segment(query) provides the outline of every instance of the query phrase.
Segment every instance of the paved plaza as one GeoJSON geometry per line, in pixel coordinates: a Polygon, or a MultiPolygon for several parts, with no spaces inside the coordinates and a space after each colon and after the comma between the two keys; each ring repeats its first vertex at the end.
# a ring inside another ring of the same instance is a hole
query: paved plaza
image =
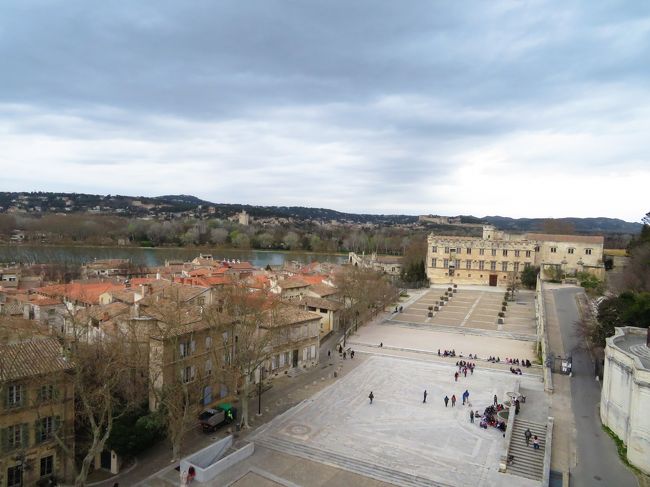
{"type": "Polygon", "coordinates": [[[488,290],[481,288],[476,289],[468,288],[459,289],[439,311],[433,313],[433,317],[428,316],[430,306],[435,306],[441,299],[446,289],[435,288],[426,291],[414,301],[405,306],[403,312],[393,314],[389,319],[391,323],[433,328],[456,328],[460,331],[467,329],[479,330],[487,334],[503,335],[510,334],[522,337],[534,337],[536,333],[536,328],[534,302],[534,293],[530,291],[517,291],[516,300],[508,303],[504,324],[498,324],[498,313],[500,312],[504,294],[502,289],[488,290]]]}
{"type": "Polygon", "coordinates": [[[535,342],[515,340],[504,338],[482,335],[450,333],[428,329],[399,327],[389,324],[378,324],[361,327],[348,341],[349,346],[360,351],[360,346],[376,348],[382,343],[385,350],[397,349],[437,354],[437,350],[455,350],[458,355],[476,354],[481,359],[485,359],[491,356],[498,356],[502,360],[509,358],[527,359],[532,361],[536,361],[536,355],[534,350],[535,342]]]}
{"type": "Polygon", "coordinates": [[[454,381],[455,366],[450,365],[381,356],[371,356],[342,379],[275,419],[253,436],[253,440],[261,445],[400,485],[485,486],[528,486],[537,484],[529,480],[498,473],[498,463],[505,443],[501,433],[492,427],[486,430],[469,421],[469,407],[462,405],[461,396],[467,388],[474,409],[482,410],[492,403],[495,394],[503,401],[519,380],[525,388],[537,390],[543,387],[537,378],[478,368],[473,375],[454,381]],[[457,407],[444,407],[444,395],[458,397],[457,407]],[[375,397],[374,404],[370,404],[367,396],[372,389],[375,397]],[[426,405],[422,401],[425,388],[429,394],[426,405]]]}

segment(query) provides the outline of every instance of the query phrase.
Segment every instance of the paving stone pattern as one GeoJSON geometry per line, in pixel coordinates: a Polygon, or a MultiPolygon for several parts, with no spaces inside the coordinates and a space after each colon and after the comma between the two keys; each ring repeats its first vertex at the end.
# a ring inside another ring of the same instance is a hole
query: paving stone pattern
{"type": "MultiPolygon", "coordinates": [[[[335,466],[398,485],[485,486],[503,486],[506,478],[497,471],[504,440],[502,434],[494,428],[484,429],[469,421],[469,408],[462,405],[461,394],[468,388],[473,409],[482,410],[492,402],[494,394],[503,400],[508,392],[513,390],[516,380],[521,380],[530,388],[541,388],[538,380],[495,371],[477,370],[474,375],[454,381],[455,366],[388,357],[373,356],[339,381],[275,419],[251,438],[257,444],[335,466]],[[458,399],[456,407],[445,407],[443,398],[454,394],[458,399]],[[374,404],[369,404],[368,393],[372,390],[375,396],[374,404]],[[424,388],[429,394],[426,405],[422,402],[424,388]]],[[[527,479],[507,475],[508,485],[519,486],[536,485],[527,479]]]]}
{"type": "Polygon", "coordinates": [[[432,289],[427,291],[411,303],[400,313],[394,313],[389,320],[398,323],[408,323],[434,327],[453,327],[482,330],[489,332],[503,332],[534,337],[536,332],[534,304],[534,293],[526,291],[518,291],[515,301],[508,302],[505,324],[498,324],[498,314],[501,310],[503,295],[502,291],[466,290],[460,290],[452,295],[438,311],[433,311],[433,317],[428,316],[430,306],[435,306],[444,294],[444,290],[438,289],[432,289]]]}

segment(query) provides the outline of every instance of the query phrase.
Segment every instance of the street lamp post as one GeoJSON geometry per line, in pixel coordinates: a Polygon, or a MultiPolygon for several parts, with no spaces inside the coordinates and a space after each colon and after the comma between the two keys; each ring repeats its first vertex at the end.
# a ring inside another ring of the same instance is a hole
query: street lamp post
{"type": "Polygon", "coordinates": [[[260,375],[258,383],[258,411],[257,416],[261,416],[261,406],[262,386],[264,368],[262,365],[260,368],[260,375]]]}

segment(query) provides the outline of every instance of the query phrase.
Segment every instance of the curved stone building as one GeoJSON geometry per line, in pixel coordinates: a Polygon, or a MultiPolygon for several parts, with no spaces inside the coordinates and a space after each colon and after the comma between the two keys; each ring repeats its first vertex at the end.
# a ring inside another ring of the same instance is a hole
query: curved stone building
{"type": "Polygon", "coordinates": [[[631,327],[616,328],[615,335],[607,339],[603,385],[601,397],[600,412],[603,424],[610,428],[627,446],[627,457],[629,462],[647,474],[650,474],[650,405],[650,332],[646,329],[631,327]]]}

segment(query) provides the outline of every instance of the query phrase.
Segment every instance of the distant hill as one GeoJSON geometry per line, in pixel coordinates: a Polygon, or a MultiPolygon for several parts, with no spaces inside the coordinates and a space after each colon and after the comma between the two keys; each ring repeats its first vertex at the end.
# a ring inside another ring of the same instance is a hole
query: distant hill
{"type": "MultiPolygon", "coordinates": [[[[198,198],[192,195],[166,195],[154,197],[114,195],[97,195],[76,193],[28,192],[0,192],[0,213],[27,213],[36,215],[51,212],[81,213],[85,212],[131,216],[174,216],[227,218],[245,210],[254,218],[284,218],[296,221],[310,221],[389,225],[413,225],[418,223],[418,216],[410,215],[385,215],[348,213],[322,208],[313,208],[298,206],[264,206],[240,204],[215,203],[198,198]]],[[[610,218],[562,218],[554,221],[571,227],[578,233],[613,234],[635,234],[640,232],[643,225],[610,218]]],[[[489,223],[502,230],[517,232],[543,231],[548,221],[544,219],[521,218],[517,219],[499,216],[488,216],[481,218],[468,215],[460,216],[462,223],[489,223]]],[[[437,230],[441,227],[451,228],[447,225],[424,225],[428,228],[437,230]]],[[[459,231],[467,231],[458,227],[454,228],[459,231]]]]}
{"type": "MultiPolygon", "coordinates": [[[[576,233],[609,234],[614,233],[635,234],[641,232],[642,224],[629,222],[618,219],[600,217],[592,218],[568,218],[555,219],[554,221],[567,224],[573,227],[576,233]]],[[[489,223],[502,230],[526,232],[543,231],[546,219],[536,218],[535,219],[525,218],[515,219],[507,217],[497,216],[487,216],[479,219],[489,223]]]]}

